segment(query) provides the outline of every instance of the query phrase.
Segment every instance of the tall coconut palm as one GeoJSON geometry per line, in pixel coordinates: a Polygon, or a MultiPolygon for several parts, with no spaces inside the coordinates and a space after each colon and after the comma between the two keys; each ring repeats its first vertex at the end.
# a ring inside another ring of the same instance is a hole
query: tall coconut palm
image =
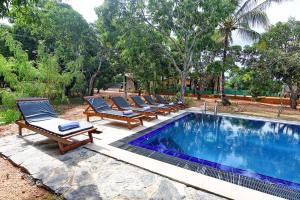
{"type": "Polygon", "coordinates": [[[220,82],[220,86],[221,96],[223,104],[226,104],[225,98],[224,87],[225,79],[224,74],[227,56],[229,46],[232,41],[232,35],[233,31],[237,31],[239,35],[247,39],[258,39],[260,35],[259,33],[252,29],[252,27],[259,26],[265,28],[269,26],[269,20],[264,10],[269,7],[273,3],[280,3],[286,0],[236,0],[237,8],[234,12],[219,25],[219,30],[223,37],[224,46],[223,53],[223,66],[221,74],[220,82]]]}

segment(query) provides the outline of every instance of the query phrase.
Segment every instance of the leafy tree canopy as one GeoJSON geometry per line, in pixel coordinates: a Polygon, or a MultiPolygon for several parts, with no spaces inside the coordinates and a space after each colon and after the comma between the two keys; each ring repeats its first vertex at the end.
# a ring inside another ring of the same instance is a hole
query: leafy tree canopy
{"type": "Polygon", "coordinates": [[[18,9],[22,7],[26,7],[29,4],[35,3],[39,0],[1,0],[0,7],[0,18],[2,18],[9,15],[9,12],[12,7],[16,9],[16,8],[18,9]]]}
{"type": "Polygon", "coordinates": [[[253,67],[259,67],[265,70],[273,80],[275,80],[288,87],[290,93],[291,103],[291,107],[295,109],[297,106],[297,99],[299,99],[300,87],[300,45],[300,22],[291,19],[286,23],[279,23],[271,27],[271,29],[263,35],[260,41],[254,46],[258,50],[252,51],[251,55],[252,59],[248,59],[248,63],[253,67]]]}

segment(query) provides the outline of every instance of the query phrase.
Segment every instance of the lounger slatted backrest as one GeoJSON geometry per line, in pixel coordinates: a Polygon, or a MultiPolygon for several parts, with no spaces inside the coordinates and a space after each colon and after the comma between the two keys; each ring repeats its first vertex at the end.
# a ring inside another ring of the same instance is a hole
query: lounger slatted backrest
{"type": "Polygon", "coordinates": [[[123,97],[118,96],[116,97],[112,97],[112,100],[114,103],[115,104],[122,109],[128,110],[126,109],[131,109],[131,107],[128,103],[123,97]]]}
{"type": "Polygon", "coordinates": [[[149,104],[153,105],[157,104],[156,103],[152,97],[148,95],[145,95],[144,98],[149,104]]]}
{"type": "Polygon", "coordinates": [[[159,95],[155,95],[155,96],[159,103],[165,104],[169,104],[168,103],[163,97],[159,95]]]}
{"type": "Polygon", "coordinates": [[[17,106],[18,106],[21,113],[25,121],[29,123],[32,122],[46,120],[54,118],[57,118],[57,114],[54,110],[52,106],[49,101],[50,100],[45,99],[45,100],[25,101],[21,101],[17,102],[17,106]]]}
{"type": "Polygon", "coordinates": [[[145,103],[140,96],[133,96],[131,97],[134,102],[135,102],[137,106],[142,107],[149,106],[146,104],[145,103]]]}
{"type": "Polygon", "coordinates": [[[95,112],[101,112],[105,111],[112,110],[110,106],[107,104],[103,98],[99,96],[100,97],[85,97],[85,98],[88,102],[89,104],[95,112]]]}

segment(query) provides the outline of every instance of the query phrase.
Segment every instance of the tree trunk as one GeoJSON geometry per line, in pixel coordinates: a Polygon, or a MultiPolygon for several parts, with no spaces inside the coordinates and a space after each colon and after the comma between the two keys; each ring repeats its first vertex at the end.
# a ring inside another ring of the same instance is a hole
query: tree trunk
{"type": "Polygon", "coordinates": [[[185,90],[186,77],[186,73],[185,72],[181,72],[180,76],[181,80],[181,88],[180,92],[181,90],[180,95],[180,101],[184,102],[185,90]]]}
{"type": "Polygon", "coordinates": [[[229,44],[229,36],[226,32],[225,34],[224,44],[223,59],[223,63],[221,71],[220,82],[220,88],[221,98],[223,99],[225,96],[224,90],[225,86],[225,77],[224,73],[226,64],[227,56],[227,52],[229,44]]]}
{"type": "Polygon", "coordinates": [[[151,83],[149,80],[146,84],[146,92],[147,94],[151,94],[151,83]]]}
{"type": "Polygon", "coordinates": [[[92,76],[89,82],[89,89],[88,94],[91,96],[93,96],[94,92],[94,89],[95,81],[97,77],[100,73],[100,70],[97,70],[92,76]]]}
{"type": "Polygon", "coordinates": [[[93,96],[94,92],[94,89],[95,81],[97,77],[100,73],[100,68],[101,70],[102,63],[101,58],[99,64],[99,65],[96,71],[91,77],[90,81],[89,82],[89,87],[88,94],[91,96],[93,96]]]}
{"type": "Polygon", "coordinates": [[[231,104],[229,100],[226,98],[224,89],[225,89],[225,73],[227,57],[227,53],[229,45],[229,33],[225,33],[224,47],[223,56],[223,63],[221,72],[220,83],[220,88],[222,104],[225,106],[229,105],[231,104]]]}
{"type": "Polygon", "coordinates": [[[201,100],[201,91],[200,80],[198,80],[196,84],[197,98],[197,100],[201,100]]]}
{"type": "Polygon", "coordinates": [[[127,101],[127,79],[125,73],[124,74],[123,85],[124,93],[124,97],[127,101]]]}
{"type": "Polygon", "coordinates": [[[222,100],[224,97],[225,99],[225,90],[224,92],[225,88],[224,86],[225,82],[224,71],[222,70],[220,78],[220,92],[222,100]]]}
{"type": "Polygon", "coordinates": [[[291,90],[290,103],[290,107],[293,109],[297,109],[297,102],[299,98],[298,93],[294,92],[291,90]]]}
{"type": "MultiPolygon", "coordinates": [[[[160,92],[166,92],[164,91],[158,91],[157,84],[157,75],[155,69],[153,72],[154,81],[153,79],[153,83],[152,87],[153,85],[153,90],[154,94],[156,94],[160,92]]],[[[161,87],[160,89],[162,89],[161,87]]]]}

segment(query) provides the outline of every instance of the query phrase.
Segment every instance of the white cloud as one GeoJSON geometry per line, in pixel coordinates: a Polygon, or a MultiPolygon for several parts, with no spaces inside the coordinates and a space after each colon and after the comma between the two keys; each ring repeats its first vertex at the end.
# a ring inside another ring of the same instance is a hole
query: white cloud
{"type": "Polygon", "coordinates": [[[95,13],[94,9],[102,4],[103,4],[104,0],[63,0],[63,2],[68,4],[72,6],[72,8],[81,14],[87,21],[87,22],[92,23],[96,21],[97,17],[96,13],[95,13]]]}
{"type": "Polygon", "coordinates": [[[280,21],[285,22],[291,17],[293,17],[298,20],[300,20],[300,14],[299,10],[300,8],[300,1],[298,0],[290,0],[279,4],[273,4],[267,11],[267,13],[271,23],[274,24],[280,21]]]}
{"type": "MultiPolygon", "coordinates": [[[[278,22],[284,22],[288,21],[288,19],[292,17],[300,21],[300,11],[299,13],[300,5],[300,0],[288,0],[280,4],[276,4],[274,3],[271,7],[266,10],[266,12],[269,18],[271,24],[275,24],[278,22]]],[[[233,44],[238,45],[245,45],[250,44],[253,42],[251,41],[247,41],[240,37],[235,33],[233,35],[233,44]]],[[[255,29],[259,32],[263,32],[264,31],[260,28],[255,29]]]]}
{"type": "Polygon", "coordinates": [[[0,24],[9,25],[10,26],[11,25],[8,19],[6,18],[2,18],[4,19],[0,19],[0,24]]]}

